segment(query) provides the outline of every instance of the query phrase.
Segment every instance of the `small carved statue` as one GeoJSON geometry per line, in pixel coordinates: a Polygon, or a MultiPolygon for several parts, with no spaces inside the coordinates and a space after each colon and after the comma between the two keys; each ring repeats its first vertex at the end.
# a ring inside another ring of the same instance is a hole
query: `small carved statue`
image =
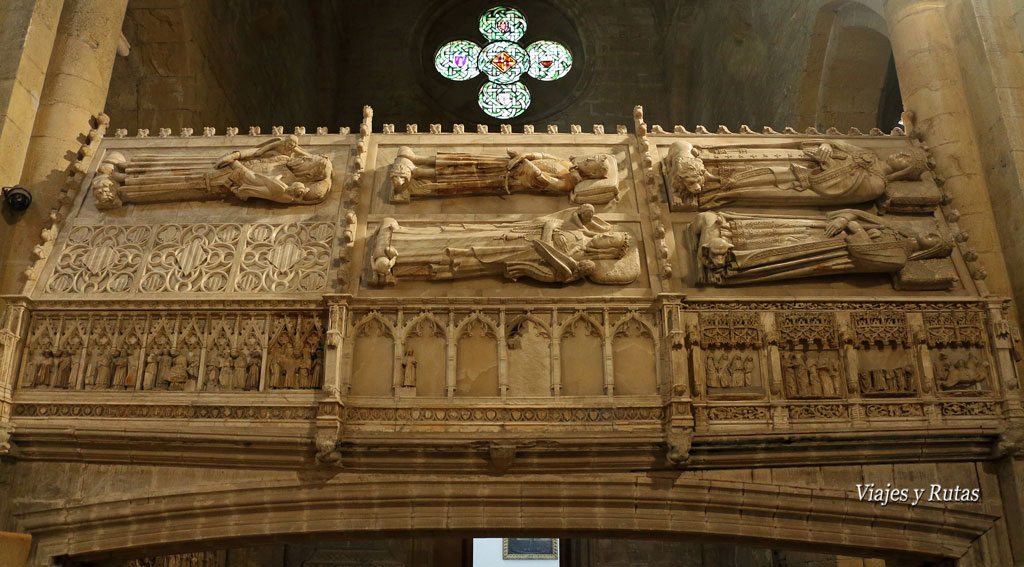
{"type": "Polygon", "coordinates": [[[114,389],[123,390],[127,389],[127,383],[130,353],[126,348],[119,350],[114,350],[113,369],[113,376],[111,386],[114,389]]]}
{"type": "Polygon", "coordinates": [[[684,200],[696,198],[700,209],[713,208],[728,204],[746,206],[829,206],[858,204],[875,200],[883,196],[889,183],[902,180],[919,180],[929,169],[929,157],[926,150],[920,146],[909,147],[882,159],[872,151],[845,142],[814,140],[767,145],[702,147],[698,148],[686,142],[676,142],[670,149],[665,162],[668,182],[675,196],[684,200]]]}
{"type": "MultiPolygon", "coordinates": [[[[697,263],[697,283],[723,286],[837,274],[868,273],[898,273],[913,260],[948,257],[952,250],[952,239],[936,230],[914,231],[896,226],[874,215],[859,210],[846,209],[827,213],[826,219],[718,212],[701,212],[688,227],[697,263]]],[[[936,279],[933,289],[947,289],[953,282],[946,279],[936,279]]]]}
{"type": "Polygon", "coordinates": [[[259,350],[253,350],[248,352],[247,357],[246,376],[244,386],[245,390],[259,390],[262,357],[259,350]]]}
{"type": "Polygon", "coordinates": [[[110,152],[98,169],[92,188],[99,209],[113,209],[128,203],[141,203],[192,200],[222,199],[229,196],[245,201],[252,198],[287,204],[314,204],[324,200],[331,187],[332,163],[326,156],[311,154],[300,148],[297,136],[290,135],[271,139],[255,147],[232,152],[218,158],[158,154],[126,156],[120,152],[110,152]]]}
{"type": "Polygon", "coordinates": [[[241,390],[245,389],[246,376],[248,360],[247,354],[236,349],[231,349],[230,354],[232,367],[229,381],[231,390],[241,390]]]}
{"type": "Polygon", "coordinates": [[[159,377],[158,388],[161,389],[181,391],[185,390],[186,384],[188,381],[188,359],[187,354],[176,348],[170,350],[167,355],[170,359],[170,365],[166,373],[159,377]]]}
{"type": "Polygon", "coordinates": [[[597,283],[625,285],[634,281],[640,275],[640,261],[637,247],[630,233],[618,231],[595,215],[591,204],[526,221],[488,224],[466,224],[425,227],[403,227],[394,219],[384,219],[373,236],[370,281],[380,286],[402,278],[440,280],[495,275],[514,280],[528,278],[543,282],[568,283],[585,278],[597,283]]]}
{"type": "Polygon", "coordinates": [[[402,359],[402,376],[403,374],[402,386],[407,387],[416,387],[416,376],[417,362],[412,349],[407,349],[402,359]]]}
{"type": "Polygon", "coordinates": [[[112,369],[115,353],[115,349],[107,344],[101,344],[96,355],[97,368],[93,387],[97,389],[105,389],[110,388],[112,380],[112,369]]]}
{"type": "Polygon", "coordinates": [[[508,150],[508,157],[439,152],[433,157],[416,156],[410,148],[403,146],[391,167],[390,176],[393,188],[391,203],[408,202],[412,198],[476,195],[504,195],[513,193],[568,194],[572,203],[605,204],[618,198],[618,170],[614,156],[607,154],[565,159],[548,154],[535,152],[521,153],[508,150]]]}
{"type": "Polygon", "coordinates": [[[54,353],[48,342],[40,344],[40,347],[36,349],[33,359],[33,363],[34,372],[30,374],[31,378],[27,385],[30,387],[50,387],[53,376],[54,366],[54,353]]]}
{"type": "Polygon", "coordinates": [[[65,349],[56,348],[53,352],[53,357],[56,362],[56,366],[52,384],[52,388],[69,389],[71,378],[73,371],[72,358],[73,354],[65,349]]]}

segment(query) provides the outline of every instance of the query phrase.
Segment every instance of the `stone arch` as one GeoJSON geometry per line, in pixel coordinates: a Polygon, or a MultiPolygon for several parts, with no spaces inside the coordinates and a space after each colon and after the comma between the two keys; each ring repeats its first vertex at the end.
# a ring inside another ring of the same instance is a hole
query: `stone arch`
{"type": "Polygon", "coordinates": [[[415,373],[416,377],[415,386],[417,397],[442,397],[446,395],[447,349],[448,338],[445,324],[431,313],[421,313],[408,322],[403,331],[402,354],[411,352],[416,365],[415,373]]]}
{"type": "Polygon", "coordinates": [[[499,395],[499,368],[498,341],[499,331],[497,325],[487,317],[478,312],[461,321],[455,331],[457,351],[456,358],[455,393],[459,396],[490,396],[495,397],[499,395]]]}
{"type": "Polygon", "coordinates": [[[570,317],[559,326],[560,372],[561,393],[565,396],[604,395],[605,365],[605,356],[604,347],[605,335],[603,327],[581,312],[570,317]]]}
{"type": "Polygon", "coordinates": [[[612,335],[614,390],[615,395],[658,395],[658,344],[657,335],[653,327],[634,313],[630,312],[614,324],[612,335]]]}
{"type": "Polygon", "coordinates": [[[393,392],[396,350],[395,331],[393,325],[378,313],[374,312],[364,317],[354,325],[351,344],[351,365],[349,391],[354,396],[391,396],[393,392]]]}
{"type": "Polygon", "coordinates": [[[50,565],[58,555],[85,560],[144,551],[148,555],[307,537],[366,537],[384,533],[395,535],[476,535],[480,534],[566,536],[574,535],[685,539],[725,539],[738,544],[816,550],[872,557],[900,557],[913,559],[908,565],[961,557],[971,549],[972,543],[996,524],[997,516],[929,504],[883,507],[845,492],[747,482],[620,474],[612,475],[549,475],[492,477],[454,476],[442,482],[434,477],[390,475],[385,479],[357,475],[255,482],[191,493],[145,488],[104,501],[85,501],[72,507],[52,506],[18,514],[18,528],[32,534],[36,542],[34,566],[50,565]],[[510,497],[517,502],[517,514],[506,514],[510,497]],[[434,513],[416,514],[427,508],[434,513]]]}
{"type": "Polygon", "coordinates": [[[797,99],[797,126],[816,126],[820,131],[833,126],[843,130],[854,126],[866,132],[873,127],[885,127],[885,100],[888,90],[894,88],[895,77],[891,68],[892,51],[884,18],[880,14],[865,3],[851,0],[834,0],[821,7],[815,19],[803,76],[797,99]]]}
{"type": "Polygon", "coordinates": [[[551,396],[552,376],[552,332],[549,325],[533,315],[525,315],[511,319],[509,323],[506,339],[509,369],[509,397],[551,396]]]}

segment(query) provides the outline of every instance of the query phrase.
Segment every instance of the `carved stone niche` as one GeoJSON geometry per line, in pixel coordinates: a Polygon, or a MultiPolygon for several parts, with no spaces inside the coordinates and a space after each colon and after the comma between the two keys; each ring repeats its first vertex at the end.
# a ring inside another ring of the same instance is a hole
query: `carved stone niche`
{"type": "MultiPolygon", "coordinates": [[[[709,399],[746,399],[763,397],[768,373],[762,356],[763,334],[758,314],[752,311],[717,312],[704,312],[700,314],[700,349],[694,352],[695,379],[703,382],[703,388],[709,399]]],[[[695,384],[698,389],[702,384],[695,384]]]]}
{"type": "Polygon", "coordinates": [[[926,337],[936,389],[940,395],[957,396],[972,396],[989,394],[992,390],[994,364],[988,346],[987,334],[983,323],[982,314],[978,312],[932,312],[923,314],[926,337]]]}
{"type": "Polygon", "coordinates": [[[780,341],[780,358],[785,396],[790,399],[833,399],[846,397],[844,362],[840,353],[835,313],[823,311],[788,311],[776,313],[775,318],[780,341]]]}
{"type": "Polygon", "coordinates": [[[850,317],[857,348],[857,383],[861,394],[866,397],[906,397],[917,396],[920,389],[919,370],[909,346],[909,338],[906,317],[903,312],[892,310],[853,312],[850,317]]]}
{"type": "Polygon", "coordinates": [[[930,172],[931,159],[925,146],[906,144],[888,151],[886,155],[842,140],[807,138],[794,138],[743,145],[700,141],[677,141],[667,149],[663,167],[672,211],[710,210],[723,206],[758,207],[782,207],[805,206],[832,207],[878,202],[892,212],[929,212],[940,204],[941,194],[930,172]]]}

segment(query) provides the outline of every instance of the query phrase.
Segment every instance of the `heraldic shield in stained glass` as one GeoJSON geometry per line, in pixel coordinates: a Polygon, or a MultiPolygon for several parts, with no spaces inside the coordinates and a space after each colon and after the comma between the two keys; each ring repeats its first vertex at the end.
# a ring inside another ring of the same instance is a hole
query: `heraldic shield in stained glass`
{"type": "Polygon", "coordinates": [[[489,42],[481,48],[470,40],[454,40],[437,49],[434,60],[437,71],[448,79],[463,81],[474,78],[482,72],[489,80],[479,89],[478,100],[480,108],[491,117],[507,119],[523,114],[531,102],[530,91],[519,80],[524,73],[540,81],[554,81],[566,75],[572,67],[572,56],[569,50],[558,42],[546,40],[537,41],[524,48],[517,43],[524,36],[527,26],[526,17],[516,9],[500,6],[489,9],[479,19],[479,31],[489,42]]]}

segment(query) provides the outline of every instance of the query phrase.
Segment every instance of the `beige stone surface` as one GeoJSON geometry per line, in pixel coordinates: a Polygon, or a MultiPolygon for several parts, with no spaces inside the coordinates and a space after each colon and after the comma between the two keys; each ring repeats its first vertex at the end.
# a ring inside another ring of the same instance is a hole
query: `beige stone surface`
{"type": "Polygon", "coordinates": [[[29,534],[24,534],[5,532],[0,532],[0,565],[7,567],[20,567],[25,566],[29,556],[32,538],[29,534]]]}

